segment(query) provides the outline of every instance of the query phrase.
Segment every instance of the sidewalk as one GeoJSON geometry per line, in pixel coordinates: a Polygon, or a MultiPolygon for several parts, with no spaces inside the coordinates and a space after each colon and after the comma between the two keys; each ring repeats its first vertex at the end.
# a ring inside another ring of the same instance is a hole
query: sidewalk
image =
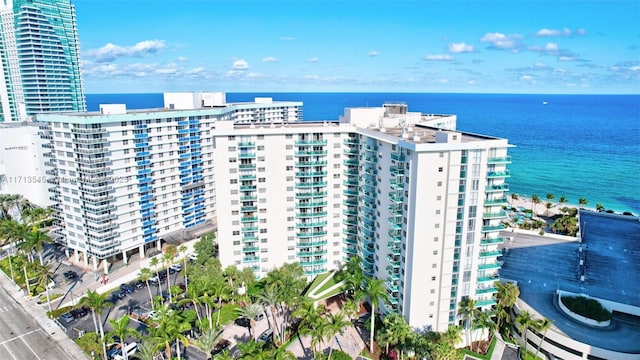
{"type": "Polygon", "coordinates": [[[18,289],[4,273],[0,271],[0,284],[14,300],[22,306],[26,312],[32,316],[43,330],[66,352],[70,359],[77,360],[86,360],[89,358],[82,350],[53,320],[48,318],[46,314],[46,307],[41,307],[36,305],[36,298],[29,298],[25,297],[22,290],[18,289]]]}
{"type": "MultiPolygon", "coordinates": [[[[82,280],[77,287],[73,287],[71,299],[64,298],[65,303],[60,306],[69,306],[77,304],[81,298],[85,295],[88,290],[93,290],[100,294],[106,293],[117,288],[124,283],[128,283],[137,279],[139,275],[139,270],[143,268],[148,268],[154,270],[150,263],[153,258],[158,258],[159,262],[159,266],[162,266],[162,253],[140,259],[138,256],[130,258],[128,264],[118,268],[107,275],[108,280],[106,284],[102,284],[99,277],[96,281],[92,266],[86,267],[82,261],[78,262],[74,261],[73,254],[67,261],[74,265],[83,269],[84,273],[81,279],[82,280]]],[[[184,253],[180,253],[175,257],[175,262],[182,262],[184,257],[194,252],[193,247],[199,240],[199,238],[182,243],[188,248],[184,253]]]]}

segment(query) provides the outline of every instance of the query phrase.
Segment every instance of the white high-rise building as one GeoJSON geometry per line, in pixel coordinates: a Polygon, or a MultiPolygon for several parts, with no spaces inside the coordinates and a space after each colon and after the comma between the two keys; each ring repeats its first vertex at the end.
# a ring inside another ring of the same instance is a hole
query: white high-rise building
{"type": "Polygon", "coordinates": [[[98,113],[38,114],[37,118],[44,126],[44,137],[50,138],[50,159],[47,163],[51,168],[51,193],[57,221],[57,241],[64,243],[88,264],[92,262],[95,270],[104,260],[105,272],[109,263],[121,259],[126,262],[129,255],[136,252],[144,256],[145,250],[159,245],[161,241],[182,241],[187,231],[209,226],[215,218],[216,211],[212,136],[218,122],[283,122],[299,120],[299,110],[303,104],[294,102],[273,102],[263,99],[258,103],[227,104],[222,93],[165,94],[165,109],[127,111],[125,105],[102,105],[98,113]]]}
{"type": "Polygon", "coordinates": [[[278,103],[262,98],[251,104],[225,104],[220,95],[174,94],[165,99],[165,110],[125,112],[123,108],[103,107],[103,114],[46,115],[39,118],[51,124],[58,183],[53,189],[58,200],[61,239],[71,247],[99,260],[149,245],[210,220],[216,222],[221,264],[252,268],[258,277],[287,262],[299,262],[308,277],[340,267],[351,256],[361,257],[365,274],[384,279],[391,303],[382,310],[401,312],[413,327],[442,331],[459,321],[457,310],[459,301],[471,296],[480,308],[493,305],[494,282],[498,279],[501,220],[506,216],[501,206],[506,204],[508,169],[508,140],[458,131],[454,115],[430,115],[408,112],[405,104],[387,104],[382,107],[346,109],[339,122],[299,122],[301,103],[278,103]]]}

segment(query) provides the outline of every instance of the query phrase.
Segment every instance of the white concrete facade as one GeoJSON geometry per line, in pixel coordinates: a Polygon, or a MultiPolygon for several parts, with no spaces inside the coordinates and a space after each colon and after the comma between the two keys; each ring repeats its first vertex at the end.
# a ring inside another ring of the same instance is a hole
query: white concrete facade
{"type": "Polygon", "coordinates": [[[379,108],[347,109],[339,122],[295,122],[302,104],[274,102],[267,98],[251,104],[230,104],[191,108],[202,103],[197,95],[175,95],[172,106],[189,108],[180,110],[131,111],[123,113],[116,107],[105,107],[102,114],[45,115],[40,119],[49,123],[58,180],[53,189],[59,211],[59,237],[71,247],[100,259],[161,239],[165,235],[215,218],[217,225],[217,239],[221,264],[253,269],[258,278],[284,263],[300,262],[308,278],[339,267],[351,256],[362,257],[364,273],[384,280],[391,303],[380,310],[401,312],[413,327],[442,331],[461,320],[457,313],[459,301],[470,296],[481,308],[492,306],[499,266],[497,246],[502,240],[497,236],[504,213],[509,144],[507,140],[455,131],[456,116],[410,113],[405,104],[389,104],[379,108]]]}
{"type": "Polygon", "coordinates": [[[0,193],[7,194],[19,194],[38,206],[45,207],[52,204],[48,190],[49,186],[47,182],[48,176],[44,163],[43,146],[45,142],[39,135],[40,131],[37,123],[14,123],[10,124],[0,125],[0,193]]]}

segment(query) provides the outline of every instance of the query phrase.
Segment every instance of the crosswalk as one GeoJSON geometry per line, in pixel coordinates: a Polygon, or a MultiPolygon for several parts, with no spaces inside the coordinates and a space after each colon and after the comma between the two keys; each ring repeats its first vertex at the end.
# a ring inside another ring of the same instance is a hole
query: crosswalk
{"type": "Polygon", "coordinates": [[[11,311],[11,310],[19,308],[20,306],[19,304],[13,303],[14,304],[10,304],[4,305],[5,304],[0,304],[0,314],[2,313],[11,311]]]}

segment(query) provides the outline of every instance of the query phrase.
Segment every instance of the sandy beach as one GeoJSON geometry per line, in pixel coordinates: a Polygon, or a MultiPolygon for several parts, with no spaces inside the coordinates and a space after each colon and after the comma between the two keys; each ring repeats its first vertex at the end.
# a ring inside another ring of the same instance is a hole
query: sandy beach
{"type": "Polygon", "coordinates": [[[521,196],[517,199],[513,199],[508,195],[508,201],[511,207],[519,208],[522,207],[526,209],[531,209],[539,216],[550,217],[561,214],[560,209],[565,206],[570,208],[575,206],[568,204],[564,204],[553,202],[551,202],[553,206],[549,209],[546,208],[546,203],[549,202],[545,199],[540,199],[541,202],[537,204],[533,204],[531,198],[521,196]]]}

